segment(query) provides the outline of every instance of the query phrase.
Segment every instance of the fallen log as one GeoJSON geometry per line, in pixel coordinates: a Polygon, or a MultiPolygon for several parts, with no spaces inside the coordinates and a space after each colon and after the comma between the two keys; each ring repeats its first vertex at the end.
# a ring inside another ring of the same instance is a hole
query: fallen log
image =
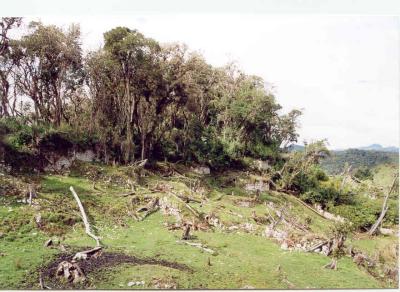
{"type": "Polygon", "coordinates": [[[185,241],[176,241],[177,243],[186,244],[200,249],[206,252],[213,254],[215,253],[215,251],[211,249],[207,248],[200,243],[196,243],[185,241]]]}
{"type": "Polygon", "coordinates": [[[193,202],[198,203],[202,203],[201,201],[194,198],[188,196],[178,195],[177,195],[178,197],[187,203],[193,202]]]}
{"type": "Polygon", "coordinates": [[[74,257],[73,256],[73,260],[84,260],[88,259],[92,257],[97,257],[100,253],[102,249],[102,247],[100,246],[98,246],[94,248],[89,250],[83,251],[76,253],[74,257]]]}
{"type": "Polygon", "coordinates": [[[70,186],[70,190],[72,193],[75,199],[76,200],[80,210],[85,227],[85,232],[96,241],[96,246],[100,246],[100,242],[98,237],[91,232],[91,228],[85,211],[81,202],[77,194],[72,186],[70,186]]]}
{"type": "Polygon", "coordinates": [[[152,214],[158,211],[159,209],[158,205],[157,207],[154,208],[149,210],[145,211],[142,216],[139,217],[137,216],[136,215],[137,221],[142,221],[147,217],[152,214]]]}
{"type": "Polygon", "coordinates": [[[310,206],[306,203],[301,200],[293,195],[291,195],[287,193],[285,194],[289,195],[298,202],[312,211],[321,217],[328,220],[331,220],[327,218],[320,213],[316,210],[310,206]]]}
{"type": "Polygon", "coordinates": [[[312,246],[308,249],[307,248],[306,252],[312,252],[319,248],[320,248],[325,245],[328,244],[328,241],[323,241],[325,242],[318,243],[312,246]]]}
{"type": "Polygon", "coordinates": [[[132,196],[130,195],[134,195],[137,193],[134,191],[130,191],[132,192],[124,193],[117,196],[123,197],[132,196]]]}
{"type": "Polygon", "coordinates": [[[195,217],[200,218],[200,215],[198,211],[197,211],[187,203],[172,192],[169,192],[169,194],[170,194],[183,203],[185,206],[195,217]]]}

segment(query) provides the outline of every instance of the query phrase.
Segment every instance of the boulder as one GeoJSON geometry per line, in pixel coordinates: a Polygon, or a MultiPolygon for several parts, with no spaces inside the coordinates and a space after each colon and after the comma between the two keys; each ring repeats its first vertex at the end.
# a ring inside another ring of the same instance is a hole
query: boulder
{"type": "Polygon", "coordinates": [[[205,175],[209,175],[210,173],[210,168],[206,166],[200,166],[192,168],[192,171],[198,174],[205,175]]]}

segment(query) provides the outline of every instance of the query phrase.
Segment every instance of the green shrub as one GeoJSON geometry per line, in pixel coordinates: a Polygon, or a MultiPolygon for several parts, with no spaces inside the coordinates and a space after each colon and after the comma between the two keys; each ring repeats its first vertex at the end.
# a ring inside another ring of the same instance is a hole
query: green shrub
{"type": "Polygon", "coordinates": [[[374,213],[367,209],[357,205],[340,205],[329,209],[332,212],[351,221],[356,229],[362,229],[367,230],[376,220],[376,216],[374,213]]]}
{"type": "Polygon", "coordinates": [[[359,167],[354,174],[355,177],[361,180],[373,179],[373,173],[371,171],[368,167],[362,166],[364,167],[359,167]]]}

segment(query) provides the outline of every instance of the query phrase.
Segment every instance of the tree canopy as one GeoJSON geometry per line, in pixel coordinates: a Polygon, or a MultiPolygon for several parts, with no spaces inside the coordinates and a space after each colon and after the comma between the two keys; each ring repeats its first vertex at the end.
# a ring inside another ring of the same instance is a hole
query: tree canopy
{"type": "Polygon", "coordinates": [[[55,129],[66,128],[96,137],[101,154],[105,162],[111,159],[124,163],[129,163],[137,159],[164,159],[192,161],[216,166],[227,165],[244,156],[273,160],[277,159],[280,148],[297,140],[296,126],[300,111],[294,110],[286,114],[281,114],[281,108],[261,77],[246,74],[231,64],[219,68],[209,65],[201,54],[191,51],[183,44],[161,44],[133,29],[125,27],[117,27],[104,33],[104,47],[86,54],[82,52],[80,29],[78,25],[72,25],[67,29],[32,21],[19,39],[9,39],[7,32],[20,24],[21,19],[3,18],[0,23],[3,30],[0,55],[2,59],[1,75],[8,85],[2,85],[0,117],[23,118],[33,125],[44,125],[55,129]],[[11,104],[10,91],[15,102],[11,104]],[[8,69],[12,74],[3,75],[8,69]]]}

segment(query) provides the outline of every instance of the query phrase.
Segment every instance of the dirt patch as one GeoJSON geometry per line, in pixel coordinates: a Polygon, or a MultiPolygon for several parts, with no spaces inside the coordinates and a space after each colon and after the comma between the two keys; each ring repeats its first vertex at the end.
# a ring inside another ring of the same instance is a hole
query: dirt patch
{"type": "MultiPolygon", "coordinates": [[[[45,285],[52,289],[83,289],[91,286],[90,279],[90,274],[98,272],[103,269],[117,266],[121,264],[142,265],[157,265],[188,272],[194,272],[191,268],[185,265],[160,259],[150,258],[141,258],[116,252],[103,252],[100,256],[86,260],[78,261],[79,265],[88,279],[84,283],[78,284],[68,283],[62,279],[56,277],[56,271],[59,264],[64,261],[71,261],[75,253],[61,253],[57,258],[47,265],[39,269],[37,274],[41,276],[45,285]]],[[[25,288],[30,288],[40,282],[39,281],[38,277],[36,283],[31,283],[25,288]]]]}

